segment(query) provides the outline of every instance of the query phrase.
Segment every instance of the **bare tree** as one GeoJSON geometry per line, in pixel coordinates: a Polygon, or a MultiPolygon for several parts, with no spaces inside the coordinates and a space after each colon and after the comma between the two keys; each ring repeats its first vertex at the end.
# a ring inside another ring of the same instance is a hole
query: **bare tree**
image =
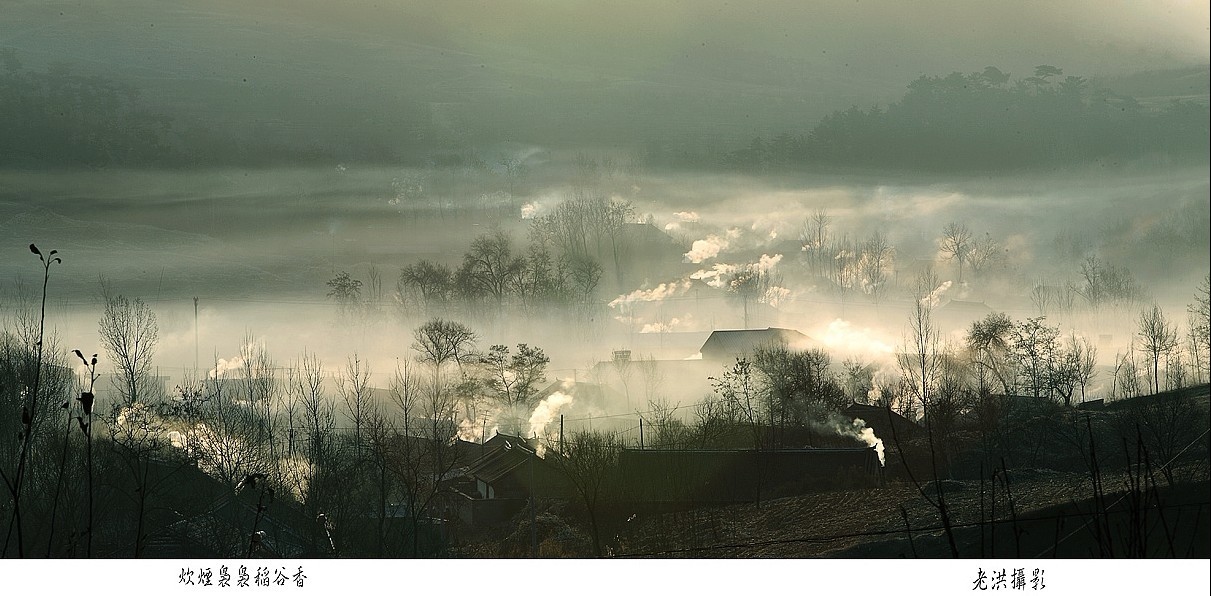
{"type": "Polygon", "coordinates": [[[1132,397],[1141,395],[1140,377],[1135,359],[1135,352],[1134,345],[1130,345],[1126,353],[1122,354],[1116,354],[1111,391],[1111,396],[1122,397],[1132,397]]]}
{"type": "MultiPolygon", "coordinates": [[[[337,465],[335,434],[335,405],[324,387],[326,377],[320,360],[315,354],[304,352],[289,373],[291,392],[297,399],[300,421],[307,433],[306,452],[306,463],[291,471],[291,478],[309,518],[316,519],[322,514],[326,520],[325,511],[343,489],[334,479],[341,466],[337,465]]],[[[320,527],[311,527],[308,536],[313,545],[324,542],[325,538],[319,535],[320,527]]],[[[326,521],[322,530],[328,530],[326,521]]],[[[328,537],[329,545],[335,546],[328,537]]]]}
{"type": "Polygon", "coordinates": [[[833,257],[828,250],[830,242],[830,228],[833,218],[827,214],[826,209],[818,209],[811,217],[804,221],[799,237],[799,241],[810,269],[814,274],[821,275],[826,270],[825,263],[833,257]]]}
{"type": "Polygon", "coordinates": [[[751,361],[745,358],[737,358],[733,365],[724,367],[723,373],[718,377],[709,377],[714,390],[719,396],[718,407],[700,409],[700,414],[709,414],[722,418],[719,422],[703,420],[703,426],[720,425],[725,426],[724,432],[730,431],[738,424],[746,425],[753,448],[760,449],[766,446],[761,429],[761,416],[757,383],[751,361]]]}
{"type": "Polygon", "coordinates": [[[972,323],[966,335],[966,345],[975,368],[979,389],[985,389],[989,385],[988,378],[994,379],[999,386],[1001,392],[1007,394],[1012,393],[1016,386],[1016,370],[1012,356],[1011,336],[1014,326],[1013,322],[1005,313],[991,313],[982,320],[972,323]]]}
{"type": "Polygon", "coordinates": [[[382,306],[383,298],[382,276],[376,265],[370,264],[367,274],[367,281],[368,295],[366,301],[367,312],[375,314],[379,313],[382,306]]]}
{"type": "Polygon", "coordinates": [[[357,307],[361,299],[362,281],[352,278],[347,272],[343,271],[325,283],[330,289],[327,296],[337,302],[343,314],[351,314],[357,307]]]}
{"type": "Polygon", "coordinates": [[[388,439],[391,443],[386,449],[384,465],[398,481],[409,524],[408,535],[412,557],[422,554],[420,539],[422,522],[433,515],[434,508],[438,507],[443,486],[442,479],[463,462],[459,461],[453,442],[457,429],[455,422],[456,402],[450,393],[426,389],[404,361],[396,370],[391,387],[391,397],[398,407],[402,434],[388,439]]]}
{"type": "Polygon", "coordinates": [[[414,331],[414,342],[412,347],[418,354],[417,358],[422,362],[428,363],[434,367],[434,392],[442,392],[441,373],[447,364],[453,362],[461,367],[472,353],[477,336],[469,327],[458,322],[435,318],[423,324],[414,331]]]}
{"type": "Polygon", "coordinates": [[[577,291],[579,300],[587,304],[591,298],[603,273],[601,265],[592,257],[588,255],[574,255],[568,258],[569,274],[571,280],[577,291]]]}
{"type": "Polygon", "coordinates": [[[470,286],[467,290],[476,295],[491,297],[498,305],[503,303],[510,289],[516,286],[518,276],[524,271],[525,263],[523,258],[513,254],[511,239],[503,230],[496,230],[490,234],[482,235],[473,240],[470,251],[465,254],[460,270],[462,277],[470,286]]]}
{"type": "Polygon", "coordinates": [[[904,349],[896,356],[903,377],[908,383],[906,388],[912,392],[907,396],[924,406],[937,386],[941,363],[940,334],[932,319],[933,306],[930,296],[938,284],[938,278],[930,268],[917,277],[913,305],[909,320],[909,332],[904,349]]]}
{"type": "Polygon", "coordinates": [[[361,360],[356,353],[347,361],[342,374],[334,376],[338,392],[345,407],[346,413],[354,425],[354,444],[356,450],[360,456],[363,444],[363,427],[367,421],[374,413],[374,405],[371,398],[369,381],[371,373],[369,365],[361,360]]]}
{"type": "Polygon", "coordinates": [[[1015,325],[1011,333],[1012,352],[1026,389],[1035,397],[1052,397],[1058,386],[1059,377],[1057,373],[1061,350],[1058,339],[1060,333],[1058,328],[1046,325],[1044,317],[1034,317],[1015,325]]]}
{"type": "Polygon", "coordinates": [[[277,415],[275,404],[278,400],[279,386],[273,362],[263,343],[258,341],[250,331],[245,335],[240,354],[242,362],[244,394],[250,408],[258,415],[257,430],[257,443],[263,449],[267,450],[270,461],[277,461],[277,415]]]}
{"type": "Polygon", "coordinates": [[[957,262],[958,266],[958,279],[961,284],[963,277],[963,265],[967,261],[972,249],[972,235],[967,225],[954,222],[949,222],[944,228],[940,244],[941,250],[957,262]]]}
{"type": "Polygon", "coordinates": [[[1141,341],[1141,348],[1150,357],[1152,364],[1153,393],[1160,393],[1159,363],[1162,357],[1170,353],[1177,346],[1178,336],[1175,326],[1169,323],[1158,305],[1154,304],[1150,309],[1141,311],[1138,321],[1138,330],[1137,335],[1141,341]]]}
{"type": "Polygon", "coordinates": [[[1060,346],[1055,357],[1056,362],[1053,368],[1051,384],[1064,401],[1065,405],[1071,405],[1072,397],[1077,389],[1081,390],[1082,402],[1084,398],[1085,387],[1095,373],[1096,347],[1086,339],[1073,333],[1064,344],[1060,346]]]}
{"type": "Polygon", "coordinates": [[[749,263],[740,267],[727,278],[726,285],[727,292],[741,302],[743,309],[743,319],[744,329],[749,327],[749,302],[760,302],[771,289],[781,283],[781,277],[771,273],[768,269],[764,269],[757,264],[749,263]]]}
{"type": "Polygon", "coordinates": [[[451,294],[453,273],[448,266],[426,260],[422,260],[415,264],[402,268],[397,284],[397,297],[402,303],[410,295],[426,310],[432,309],[448,300],[451,294]]]}
{"type": "Polygon", "coordinates": [[[831,274],[832,280],[837,286],[842,297],[853,287],[858,276],[857,264],[858,260],[857,250],[847,233],[831,246],[829,252],[831,256],[832,266],[831,274]]]}
{"type": "Polygon", "coordinates": [[[331,448],[330,441],[336,425],[334,404],[324,388],[325,375],[320,359],[313,353],[304,352],[294,367],[296,371],[293,379],[302,421],[308,433],[308,456],[312,469],[310,480],[312,488],[328,458],[331,448]]]}
{"type": "Polygon", "coordinates": [[[154,312],[139,297],[132,300],[122,295],[110,295],[108,290],[103,290],[104,311],[99,327],[100,338],[118,373],[115,380],[116,389],[128,406],[138,403],[149,386],[151,366],[158,338],[158,326],[154,312]]]}
{"type": "Polygon", "coordinates": [[[895,251],[881,232],[875,231],[862,245],[857,267],[863,292],[870,296],[873,301],[877,303],[887,290],[887,283],[893,271],[895,251]]]}
{"type": "Polygon", "coordinates": [[[1204,276],[1202,283],[1195,291],[1195,302],[1188,305],[1190,353],[1192,362],[1195,372],[1196,380],[1200,382],[1207,379],[1211,379],[1211,276],[1204,276]]]}
{"type": "Polygon", "coordinates": [[[909,334],[897,359],[901,370],[903,397],[920,402],[927,435],[933,485],[936,489],[936,500],[923,490],[906,464],[905,469],[923,497],[938,511],[953,556],[958,557],[958,552],[951,528],[950,513],[943,486],[939,481],[939,454],[945,459],[946,451],[937,445],[935,434],[944,439],[950,427],[958,396],[945,373],[946,355],[940,345],[940,334],[932,319],[933,300],[931,295],[939,283],[932,269],[927,269],[917,277],[913,308],[909,320],[909,334]]]}
{"type": "Polygon", "coordinates": [[[1002,250],[999,244],[990,234],[986,232],[983,238],[976,239],[972,242],[970,252],[968,256],[968,263],[972,271],[977,274],[997,264],[1003,256],[1002,250]]]}
{"type": "Polygon", "coordinates": [[[1097,346],[1085,337],[1079,337],[1074,334],[1070,338],[1069,345],[1066,352],[1070,367],[1073,372],[1075,382],[1080,386],[1082,401],[1084,401],[1086,387],[1096,375],[1097,346]]]}
{"type": "Polygon", "coordinates": [[[232,489],[248,474],[266,474],[271,471],[272,462],[261,441],[263,430],[256,401],[246,401],[232,389],[235,384],[224,374],[218,374],[199,384],[186,383],[178,387],[180,403],[187,404],[193,401],[193,406],[184,408],[182,419],[186,426],[184,446],[191,459],[202,469],[232,489]]]}
{"type": "Polygon", "coordinates": [[[490,392],[492,397],[506,409],[505,419],[509,422],[513,432],[525,432],[525,423],[533,407],[542,384],[546,382],[546,368],[550,360],[541,349],[523,343],[517,345],[517,352],[512,354],[506,345],[493,345],[486,354],[479,359],[484,372],[483,386],[490,392]]]}
{"type": "Polygon", "coordinates": [[[1092,306],[1097,307],[1105,303],[1120,302],[1127,302],[1136,298],[1140,293],[1136,283],[1129,270],[1099,261],[1096,256],[1090,255],[1081,263],[1080,270],[1084,284],[1075,290],[1092,306]]]}
{"type": "Polygon", "coordinates": [[[603,221],[605,232],[609,239],[617,283],[621,289],[623,282],[621,257],[626,251],[626,225],[635,218],[635,210],[633,204],[628,201],[616,199],[612,199],[607,203],[603,221]]]}

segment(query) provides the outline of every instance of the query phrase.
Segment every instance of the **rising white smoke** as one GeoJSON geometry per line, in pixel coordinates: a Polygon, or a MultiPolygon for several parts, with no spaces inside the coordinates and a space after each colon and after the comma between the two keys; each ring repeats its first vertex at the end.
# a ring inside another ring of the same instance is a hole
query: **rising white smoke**
{"type": "Polygon", "coordinates": [[[560,409],[572,403],[573,397],[560,391],[556,391],[539,403],[529,417],[529,436],[544,437],[547,433],[546,428],[558,415],[560,409]]]}
{"type": "Polygon", "coordinates": [[[690,275],[690,279],[697,279],[703,281],[712,287],[721,288],[726,284],[725,278],[738,270],[738,266],[724,263],[715,263],[710,270],[700,270],[690,275]]]}
{"type": "Polygon", "coordinates": [[[228,372],[233,370],[237,370],[243,367],[245,363],[245,359],[241,354],[228,359],[221,358],[217,360],[215,368],[211,369],[208,373],[208,378],[214,379],[224,375],[228,372]]]}
{"type": "Polygon", "coordinates": [[[638,289],[627,294],[619,296],[608,304],[612,309],[621,306],[628,306],[637,302],[655,302],[664,300],[689,290],[692,284],[688,279],[660,284],[653,289],[638,289]]]}
{"type": "Polygon", "coordinates": [[[726,249],[729,245],[729,240],[712,234],[702,240],[698,240],[694,241],[690,251],[684,254],[684,258],[688,262],[697,264],[719,255],[721,251],[726,249]]]}
{"type": "Polygon", "coordinates": [[[698,213],[691,211],[682,211],[680,212],[675,212],[673,215],[677,218],[679,222],[688,223],[696,223],[700,221],[700,217],[698,213]]]}
{"type": "Polygon", "coordinates": [[[264,349],[264,340],[263,339],[255,339],[241,346],[239,353],[231,358],[225,359],[221,358],[217,360],[215,366],[207,373],[207,377],[211,379],[219,378],[229,372],[238,370],[244,367],[246,363],[246,357],[250,355],[256,354],[264,349]]]}
{"type": "Polygon", "coordinates": [[[773,270],[783,258],[783,254],[776,254],[772,256],[764,254],[762,254],[757,263],[758,270],[763,273],[767,273],[773,270]]]}
{"type": "Polygon", "coordinates": [[[475,443],[481,443],[499,432],[499,425],[495,420],[496,416],[493,414],[479,421],[473,421],[467,418],[463,418],[458,424],[457,438],[464,441],[475,443]]]}
{"type": "MultiPolygon", "coordinates": [[[[737,265],[719,262],[712,264],[711,269],[701,269],[691,274],[690,279],[702,280],[711,287],[722,288],[726,285],[726,278],[741,269],[742,265],[737,265]]],[[[770,273],[775,269],[783,258],[783,254],[776,254],[772,255],[762,254],[758,261],[750,264],[760,273],[770,273]]],[[[769,296],[775,299],[785,298],[781,291],[776,291],[769,296]]]]}
{"type": "Polygon", "coordinates": [[[941,299],[953,284],[952,281],[947,280],[941,284],[928,295],[924,297],[920,300],[921,304],[933,309],[940,305],[941,299]]]}
{"type": "Polygon", "coordinates": [[[668,333],[691,325],[692,314],[688,313],[681,317],[674,317],[665,321],[660,321],[644,324],[639,333],[643,334],[658,333],[668,333]]]}
{"type": "Polygon", "coordinates": [[[865,421],[859,418],[855,418],[847,422],[845,418],[835,417],[832,421],[834,430],[841,436],[851,437],[860,441],[869,447],[874,447],[878,456],[879,460],[881,466],[885,465],[885,449],[883,441],[876,436],[873,430],[866,426],[865,421]]]}
{"type": "Polygon", "coordinates": [[[791,294],[790,290],[786,288],[778,286],[770,286],[758,299],[759,303],[767,304],[773,307],[778,307],[780,303],[788,299],[791,294]]]}
{"type": "Polygon", "coordinates": [[[528,220],[533,219],[537,215],[541,205],[537,201],[533,202],[528,202],[522,205],[520,211],[521,218],[524,220],[528,220]]]}

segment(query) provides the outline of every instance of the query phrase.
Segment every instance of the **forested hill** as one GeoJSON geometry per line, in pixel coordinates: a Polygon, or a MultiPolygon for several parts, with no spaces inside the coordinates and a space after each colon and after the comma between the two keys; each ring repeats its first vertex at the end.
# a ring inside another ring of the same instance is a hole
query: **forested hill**
{"type": "Polygon", "coordinates": [[[1136,77],[1125,82],[1163,84],[1165,91],[1144,100],[1091,83],[1088,78],[1066,74],[1062,68],[1042,64],[1029,76],[1015,78],[991,65],[980,72],[920,77],[910,83],[903,98],[885,107],[852,107],[827,115],[806,134],[796,136],[788,132],[770,139],[756,138],[746,147],[730,152],[724,159],[728,166],[748,170],[800,167],[815,164],[951,170],[1001,170],[1084,163],[1099,160],[1124,160],[1160,154],[1175,160],[1207,160],[1208,151],[1207,67],[1192,72],[1153,73],[1152,77],[1136,77]]]}

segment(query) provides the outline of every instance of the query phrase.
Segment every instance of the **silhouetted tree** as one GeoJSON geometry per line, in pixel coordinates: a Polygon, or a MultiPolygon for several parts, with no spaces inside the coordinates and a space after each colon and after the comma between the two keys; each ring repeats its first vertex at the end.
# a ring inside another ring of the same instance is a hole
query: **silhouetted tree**
{"type": "Polygon", "coordinates": [[[477,237],[472,243],[470,251],[465,254],[459,272],[456,276],[457,280],[465,284],[463,291],[471,296],[486,296],[492,298],[498,305],[503,303],[510,290],[516,287],[518,278],[526,268],[524,258],[513,255],[511,239],[504,231],[498,231],[477,237]]]}
{"type": "Polygon", "coordinates": [[[418,303],[425,309],[431,309],[449,299],[452,289],[452,282],[453,274],[448,266],[421,259],[418,263],[402,268],[397,286],[398,297],[402,300],[410,294],[416,296],[418,303]]]}
{"type": "Polygon", "coordinates": [[[964,224],[949,222],[944,228],[940,244],[942,251],[956,261],[958,265],[958,279],[961,284],[963,276],[963,265],[967,260],[972,249],[972,236],[968,227],[964,224]]]}
{"type": "Polygon", "coordinates": [[[505,416],[516,420],[509,420],[512,424],[514,432],[522,433],[526,430],[523,426],[530,412],[533,408],[539,391],[547,380],[546,371],[550,360],[540,348],[521,343],[517,345],[517,352],[512,354],[506,345],[493,345],[479,360],[484,374],[483,385],[490,393],[490,397],[506,408],[505,416]]]}
{"type": "Polygon", "coordinates": [[[1012,334],[1014,327],[1013,321],[1004,313],[991,313],[981,320],[971,323],[966,336],[966,344],[975,368],[980,390],[985,389],[989,384],[987,379],[990,375],[997,384],[1001,393],[1009,394],[1013,392],[1016,386],[1016,370],[1012,352],[1012,334]]]}
{"type": "Polygon", "coordinates": [[[1141,342],[1141,347],[1151,360],[1152,368],[1153,393],[1159,393],[1160,389],[1159,364],[1162,356],[1169,354],[1177,346],[1178,338],[1176,328],[1168,322],[1159,306],[1154,304],[1151,308],[1143,311],[1139,314],[1137,335],[1141,342]]]}
{"type": "Polygon", "coordinates": [[[359,304],[361,297],[362,281],[352,278],[347,272],[343,271],[326,283],[330,289],[326,296],[336,301],[344,313],[349,313],[359,304]]]}
{"type": "Polygon", "coordinates": [[[99,328],[100,339],[116,369],[115,388],[128,406],[137,403],[149,389],[151,365],[158,339],[158,326],[154,312],[139,298],[130,299],[122,295],[111,295],[106,288],[103,292],[105,305],[99,328]]]}
{"type": "Polygon", "coordinates": [[[1205,275],[1201,284],[1195,291],[1195,302],[1188,305],[1189,323],[1189,337],[1191,344],[1191,355],[1196,373],[1199,381],[1211,378],[1211,277],[1205,275]]]}

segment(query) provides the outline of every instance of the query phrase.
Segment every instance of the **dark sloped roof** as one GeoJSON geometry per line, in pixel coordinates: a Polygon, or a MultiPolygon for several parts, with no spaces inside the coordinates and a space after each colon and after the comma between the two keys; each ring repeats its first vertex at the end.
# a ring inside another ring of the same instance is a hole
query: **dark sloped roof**
{"type": "Polygon", "coordinates": [[[863,420],[880,438],[884,439],[885,444],[890,446],[895,435],[911,436],[921,429],[918,424],[891,410],[884,407],[853,402],[843,412],[845,416],[863,420]]]}
{"type": "Polygon", "coordinates": [[[501,444],[494,447],[468,467],[467,474],[488,484],[493,484],[519,467],[526,464],[532,456],[533,452],[525,442],[513,437],[501,439],[501,444]]]}
{"type": "Polygon", "coordinates": [[[810,337],[796,330],[792,329],[770,327],[763,329],[714,330],[700,349],[704,357],[725,357],[731,355],[746,354],[761,346],[772,346],[782,344],[790,346],[796,346],[811,341],[810,337]]]}

